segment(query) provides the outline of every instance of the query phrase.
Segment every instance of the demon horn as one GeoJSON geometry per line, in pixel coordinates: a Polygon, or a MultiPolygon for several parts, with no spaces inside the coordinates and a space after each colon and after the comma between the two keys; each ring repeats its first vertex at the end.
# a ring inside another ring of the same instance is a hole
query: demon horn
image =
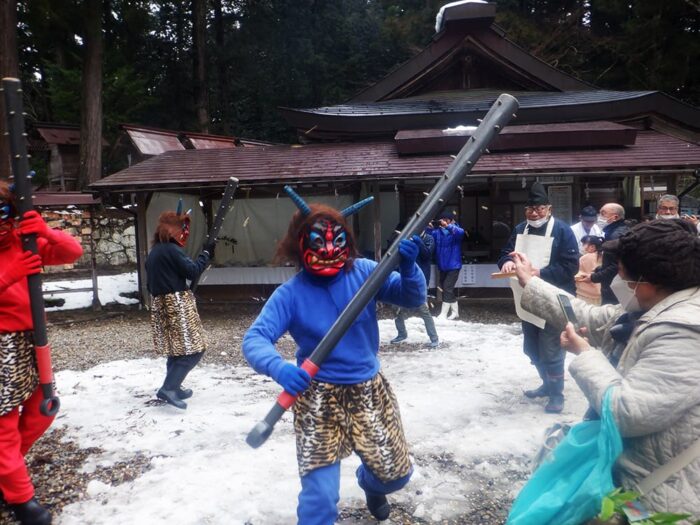
{"type": "Polygon", "coordinates": [[[182,214],[183,204],[182,198],[180,197],[177,204],[176,213],[178,216],[182,214]]]}
{"type": "Polygon", "coordinates": [[[356,213],[362,208],[374,200],[374,196],[370,196],[348,207],[341,211],[342,217],[347,217],[356,213]]]}
{"type": "Polygon", "coordinates": [[[311,210],[307,203],[293,190],[291,186],[285,184],[284,190],[289,196],[297,207],[301,212],[303,216],[308,216],[311,212],[311,210]]]}

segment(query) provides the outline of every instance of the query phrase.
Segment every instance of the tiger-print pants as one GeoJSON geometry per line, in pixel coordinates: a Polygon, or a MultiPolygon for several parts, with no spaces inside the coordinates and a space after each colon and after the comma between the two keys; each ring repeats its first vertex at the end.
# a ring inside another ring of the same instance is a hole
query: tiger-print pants
{"type": "Polygon", "coordinates": [[[379,372],[373,379],[356,385],[339,385],[312,381],[311,386],[301,394],[294,406],[297,456],[300,477],[315,469],[335,463],[348,456],[354,451],[359,455],[363,463],[383,482],[393,481],[409,474],[411,470],[408,448],[402,426],[398,404],[389,384],[379,372]]]}
{"type": "Polygon", "coordinates": [[[195,298],[191,290],[182,291],[152,297],[151,316],[151,323],[154,345],[157,353],[167,356],[179,356],[195,354],[206,350],[203,327],[197,309],[195,298]]]}
{"type": "Polygon", "coordinates": [[[20,405],[31,396],[39,382],[36,359],[31,332],[11,332],[9,333],[0,333],[0,416],[5,415],[20,405]]]}

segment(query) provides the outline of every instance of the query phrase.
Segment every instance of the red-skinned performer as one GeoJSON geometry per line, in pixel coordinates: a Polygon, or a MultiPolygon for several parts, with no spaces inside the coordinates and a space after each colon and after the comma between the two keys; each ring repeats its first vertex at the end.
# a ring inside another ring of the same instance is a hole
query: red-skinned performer
{"type": "Polygon", "coordinates": [[[19,222],[15,220],[16,211],[13,195],[6,181],[0,181],[0,294],[0,488],[3,497],[23,525],[45,525],[51,523],[51,513],[37,502],[24,457],[33,444],[51,425],[54,417],[41,414],[39,408],[43,398],[39,383],[38,372],[32,337],[33,323],[31,313],[27,276],[39,273],[44,265],[68,264],[78,259],[83,253],[79,242],[66,233],[50,228],[36,211],[27,211],[19,222]],[[34,254],[22,248],[21,235],[36,234],[39,254],[34,254]]]}

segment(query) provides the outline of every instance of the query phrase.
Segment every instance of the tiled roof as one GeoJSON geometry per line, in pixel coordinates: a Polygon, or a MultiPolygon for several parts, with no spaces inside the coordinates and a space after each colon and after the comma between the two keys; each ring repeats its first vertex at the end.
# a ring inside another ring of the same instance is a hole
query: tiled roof
{"type": "MultiPolygon", "coordinates": [[[[400,157],[393,142],[374,142],[370,143],[348,143],[220,149],[171,151],[132,166],[92,184],[91,189],[97,191],[146,191],[214,186],[224,186],[229,177],[235,176],[244,184],[276,184],[296,181],[317,182],[436,177],[443,173],[453,159],[447,154],[400,157]]],[[[700,146],[653,131],[639,131],[635,145],[616,148],[551,150],[523,152],[500,152],[482,156],[473,169],[473,175],[489,176],[561,172],[597,172],[611,170],[687,169],[700,167],[700,146]]]]}

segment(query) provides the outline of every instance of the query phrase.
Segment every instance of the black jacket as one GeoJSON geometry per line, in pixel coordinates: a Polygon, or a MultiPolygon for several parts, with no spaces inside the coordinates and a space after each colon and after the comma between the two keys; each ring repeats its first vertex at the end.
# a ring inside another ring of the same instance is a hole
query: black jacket
{"type": "MultiPolygon", "coordinates": [[[[604,251],[601,266],[596,269],[591,275],[592,282],[601,284],[601,298],[602,304],[618,304],[618,301],[610,288],[611,283],[618,271],[617,258],[614,254],[604,251]]],[[[624,218],[613,223],[609,224],[603,229],[605,241],[614,240],[620,237],[630,229],[625,225],[624,218]]]]}
{"type": "Polygon", "coordinates": [[[157,296],[185,290],[188,288],[186,280],[192,281],[202,273],[209,262],[209,254],[205,250],[194,261],[187,256],[182,248],[174,242],[155,244],[149,254],[146,261],[147,287],[152,296],[157,296]]]}

